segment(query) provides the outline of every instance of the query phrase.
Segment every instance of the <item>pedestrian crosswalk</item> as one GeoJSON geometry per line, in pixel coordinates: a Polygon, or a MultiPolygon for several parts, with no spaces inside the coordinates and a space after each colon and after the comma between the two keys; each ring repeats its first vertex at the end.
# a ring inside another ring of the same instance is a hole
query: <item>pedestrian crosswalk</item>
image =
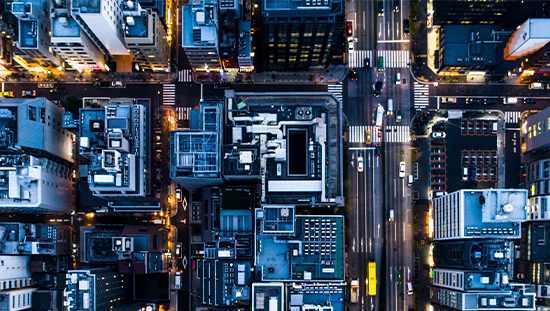
{"type": "Polygon", "coordinates": [[[399,125],[389,125],[385,126],[385,134],[384,141],[387,143],[405,143],[410,141],[410,130],[409,126],[399,125]]]}
{"type": "Polygon", "coordinates": [[[505,115],[504,118],[506,123],[519,123],[521,119],[521,112],[517,111],[505,111],[505,115]]]}
{"type": "Polygon", "coordinates": [[[189,120],[190,116],[191,107],[176,107],[176,110],[177,120],[189,120]]]}
{"type": "Polygon", "coordinates": [[[389,51],[355,50],[349,52],[349,67],[351,68],[364,67],[364,59],[369,57],[371,67],[376,68],[378,60],[374,58],[381,56],[383,57],[384,68],[408,68],[410,61],[410,55],[409,51],[393,50],[389,51]]]}
{"type": "Polygon", "coordinates": [[[190,69],[184,69],[178,71],[178,82],[192,82],[192,74],[190,69]]]}
{"type": "Polygon", "coordinates": [[[360,143],[364,144],[368,143],[367,138],[367,134],[370,133],[370,144],[376,144],[381,142],[380,138],[380,128],[375,126],[349,126],[349,143],[360,143]]]}
{"type": "Polygon", "coordinates": [[[173,84],[163,84],[163,102],[162,100],[163,105],[175,105],[175,85],[173,84]]]}
{"type": "Polygon", "coordinates": [[[342,87],[342,83],[340,82],[336,84],[328,84],[328,92],[332,93],[341,101],[339,102],[343,102],[342,87]]]}
{"type": "Polygon", "coordinates": [[[422,84],[415,81],[414,84],[414,106],[415,108],[419,108],[421,109],[427,107],[429,104],[429,85],[427,84],[422,84]]]}

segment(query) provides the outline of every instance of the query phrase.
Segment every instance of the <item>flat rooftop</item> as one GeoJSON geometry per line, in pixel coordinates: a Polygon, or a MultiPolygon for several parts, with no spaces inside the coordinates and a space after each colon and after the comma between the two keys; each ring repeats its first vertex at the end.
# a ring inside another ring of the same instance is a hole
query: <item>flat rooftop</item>
{"type": "Polygon", "coordinates": [[[147,37],[149,32],[148,28],[149,16],[147,15],[142,15],[140,16],[134,16],[132,17],[133,21],[133,25],[128,25],[128,32],[125,37],[147,37]]]}
{"type": "Polygon", "coordinates": [[[80,37],[80,27],[76,21],[72,17],[68,17],[60,16],[51,20],[52,37],[80,37]]]}
{"type": "Polygon", "coordinates": [[[101,0],[72,0],[71,6],[73,10],[76,9],[80,9],[80,14],[89,13],[100,13],[101,7],[101,0]]]}

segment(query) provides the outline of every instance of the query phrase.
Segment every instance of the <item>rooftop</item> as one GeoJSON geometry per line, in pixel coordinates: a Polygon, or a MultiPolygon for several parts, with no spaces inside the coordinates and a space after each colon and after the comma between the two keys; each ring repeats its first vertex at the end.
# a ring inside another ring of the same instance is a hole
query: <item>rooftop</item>
{"type": "Polygon", "coordinates": [[[81,33],[81,29],[77,22],[72,17],[68,16],[60,16],[51,19],[51,25],[52,37],[80,37],[81,33]]]}
{"type": "Polygon", "coordinates": [[[126,22],[128,29],[126,33],[126,37],[148,37],[149,33],[148,25],[149,21],[149,15],[141,15],[132,17],[130,16],[126,17],[126,22]]]}
{"type": "Polygon", "coordinates": [[[344,4],[342,0],[265,0],[263,3],[263,7],[262,14],[267,17],[290,16],[309,16],[307,17],[316,16],[325,16],[331,13],[343,13],[344,4]]]}
{"type": "MultiPolygon", "coordinates": [[[[339,281],[344,279],[344,229],[343,216],[294,216],[295,228],[293,233],[287,233],[264,235],[261,230],[266,231],[265,226],[272,223],[264,220],[265,211],[267,206],[264,205],[261,209],[256,209],[256,219],[257,227],[256,238],[258,245],[256,255],[257,269],[261,271],[262,281],[339,281]]],[[[295,214],[281,211],[280,219],[291,217],[295,214]]]]}
{"type": "Polygon", "coordinates": [[[320,310],[329,309],[333,311],[344,311],[346,304],[345,296],[346,290],[346,283],[319,283],[315,284],[301,283],[293,283],[291,284],[287,284],[288,310],[294,310],[294,308],[301,308],[308,305],[311,309],[320,310]]]}
{"type": "Polygon", "coordinates": [[[22,48],[38,48],[38,37],[37,22],[33,20],[20,20],[19,23],[19,46],[22,48]]]}
{"type": "Polygon", "coordinates": [[[101,9],[101,0],[72,0],[71,5],[72,11],[79,10],[80,14],[91,13],[100,13],[101,9]]]}

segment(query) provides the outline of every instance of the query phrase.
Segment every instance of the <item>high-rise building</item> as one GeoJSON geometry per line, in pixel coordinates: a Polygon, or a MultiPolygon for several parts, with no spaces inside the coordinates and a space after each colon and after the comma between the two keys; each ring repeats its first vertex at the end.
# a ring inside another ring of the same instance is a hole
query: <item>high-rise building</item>
{"type": "Polygon", "coordinates": [[[435,286],[431,287],[430,294],[431,302],[445,308],[446,311],[450,307],[454,310],[474,311],[487,310],[506,310],[519,311],[536,310],[535,301],[535,295],[533,287],[529,285],[516,283],[510,283],[506,288],[496,291],[479,291],[463,292],[458,290],[435,286]]]}
{"type": "Polygon", "coordinates": [[[44,98],[32,99],[0,99],[0,164],[3,168],[0,172],[0,204],[5,211],[32,212],[56,212],[67,213],[74,209],[74,184],[72,167],[74,146],[74,134],[61,127],[62,115],[63,110],[44,98]]]}
{"type": "Polygon", "coordinates": [[[516,276],[521,281],[536,285],[536,294],[537,298],[541,298],[550,299],[550,249],[547,242],[550,238],[550,223],[547,221],[530,221],[522,225],[522,236],[520,248],[522,250],[520,254],[519,267],[516,276]]]}
{"type": "Polygon", "coordinates": [[[0,254],[19,255],[68,255],[72,254],[72,249],[71,244],[73,229],[67,225],[55,224],[34,224],[12,223],[0,223],[0,254]]]}
{"type": "Polygon", "coordinates": [[[124,16],[125,40],[127,46],[139,67],[144,70],[163,71],[170,71],[170,49],[165,28],[156,12],[150,12],[141,8],[139,2],[127,1],[122,1],[121,6],[122,12],[124,16]]]}
{"type": "Polygon", "coordinates": [[[84,31],[76,21],[70,14],[66,6],[66,2],[60,2],[62,5],[57,4],[54,0],[51,18],[51,48],[59,54],[63,58],[66,63],[74,69],[81,71],[86,70],[105,70],[105,55],[84,31]]]}
{"type": "Polygon", "coordinates": [[[307,0],[291,1],[265,0],[262,4],[262,34],[261,50],[256,50],[255,56],[262,58],[257,61],[263,64],[263,70],[307,70],[313,67],[323,67],[332,64],[341,64],[343,60],[343,25],[345,17],[345,0],[333,0],[311,1],[307,0]]]}
{"type": "Polygon", "coordinates": [[[433,199],[432,203],[433,209],[433,241],[438,241],[454,239],[516,239],[520,237],[520,224],[527,219],[526,207],[527,203],[527,191],[519,189],[489,189],[483,190],[469,189],[454,192],[444,196],[433,199]]]}
{"type": "Polygon", "coordinates": [[[87,179],[89,188],[95,196],[108,200],[110,206],[114,212],[161,212],[160,201],[153,196],[151,172],[152,162],[151,163],[150,125],[151,101],[147,99],[127,100],[112,99],[102,108],[86,108],[80,110],[80,153],[85,159],[81,166],[81,176],[87,179]]]}
{"type": "Polygon", "coordinates": [[[124,39],[124,34],[122,22],[123,18],[122,11],[118,0],[71,0],[71,13],[77,22],[95,43],[106,53],[113,55],[129,55],[124,39]]]}
{"type": "Polygon", "coordinates": [[[36,288],[20,288],[22,289],[9,290],[0,292],[0,310],[11,311],[29,310],[32,306],[33,298],[32,296],[33,292],[37,290],[36,288]]]}
{"type": "Polygon", "coordinates": [[[14,59],[21,65],[27,67],[32,63],[45,67],[61,65],[61,59],[57,53],[50,49],[50,37],[49,33],[51,30],[49,13],[50,7],[48,2],[40,0],[31,0],[23,2],[11,2],[11,13],[19,19],[19,35],[16,44],[19,49],[25,53],[14,59]]]}
{"type": "MultiPolygon", "coordinates": [[[[31,273],[29,269],[30,256],[16,255],[18,256],[6,256],[0,255],[0,289],[1,291],[20,288],[27,287],[32,285],[31,273]]],[[[0,310],[4,310],[1,307],[0,310]]]]}
{"type": "Polygon", "coordinates": [[[84,310],[105,311],[118,310],[128,305],[132,298],[132,279],[130,274],[122,274],[106,268],[100,269],[78,270],[70,270],[67,274],[67,284],[63,293],[64,307],[68,310],[84,310]]]}
{"type": "Polygon", "coordinates": [[[182,7],[182,48],[184,49],[193,70],[206,71],[213,70],[218,71],[221,67],[218,31],[219,33],[218,18],[218,0],[205,0],[203,1],[194,1],[187,5],[182,7]]]}

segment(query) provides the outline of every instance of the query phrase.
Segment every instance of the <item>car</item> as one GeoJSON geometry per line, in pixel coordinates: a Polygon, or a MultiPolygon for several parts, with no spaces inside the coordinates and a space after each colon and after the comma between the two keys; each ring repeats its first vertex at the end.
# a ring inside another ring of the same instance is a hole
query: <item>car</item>
{"type": "Polygon", "coordinates": [[[161,190],[159,189],[157,189],[155,193],[155,198],[160,200],[161,198],[161,190]]]}
{"type": "MultiPolygon", "coordinates": [[[[467,181],[468,179],[468,169],[467,167],[463,167],[462,170],[462,179],[463,181],[467,181]]],[[[466,162],[465,164],[467,164],[466,162]]]]}
{"type": "Polygon", "coordinates": [[[23,90],[22,93],[22,97],[36,97],[36,90],[23,90]]]}
{"type": "Polygon", "coordinates": [[[346,25],[347,27],[347,32],[348,38],[350,35],[351,37],[353,33],[352,26],[352,21],[347,21],[346,25]]]}
{"type": "Polygon", "coordinates": [[[349,38],[348,41],[348,49],[349,51],[353,51],[354,49],[353,43],[354,43],[352,38],[349,38]]]}
{"type": "Polygon", "coordinates": [[[384,61],[383,56],[379,56],[378,59],[378,66],[377,68],[378,72],[383,72],[384,70],[384,61]]]}
{"type": "Polygon", "coordinates": [[[61,88],[55,87],[50,89],[50,92],[56,94],[61,94],[63,95],[67,93],[65,92],[67,92],[65,88],[61,88]]]}
{"type": "Polygon", "coordinates": [[[357,72],[355,68],[353,68],[350,70],[349,77],[350,75],[350,80],[353,81],[357,81],[358,79],[358,77],[357,72]]]}
{"type": "Polygon", "coordinates": [[[156,149],[155,156],[155,160],[158,161],[162,161],[162,150],[160,149],[156,149]]]}
{"type": "Polygon", "coordinates": [[[364,63],[363,70],[366,71],[370,71],[370,58],[366,58],[364,59],[364,63]]]}
{"type": "Polygon", "coordinates": [[[397,111],[396,114],[396,122],[401,122],[402,118],[401,116],[401,112],[399,111],[397,111]]]}
{"type": "Polygon", "coordinates": [[[372,140],[371,139],[371,132],[370,130],[366,130],[365,133],[365,139],[366,137],[365,141],[366,145],[370,145],[372,140]]]}
{"type": "Polygon", "coordinates": [[[441,103],[444,104],[456,104],[456,98],[452,97],[442,97],[441,99],[441,103]]]}
{"type": "Polygon", "coordinates": [[[396,75],[395,85],[396,83],[396,85],[400,85],[401,83],[401,73],[398,72],[396,75]]]}
{"type": "Polygon", "coordinates": [[[497,104],[501,101],[497,98],[490,98],[485,100],[484,104],[489,105],[497,104]]]}
{"type": "Polygon", "coordinates": [[[380,98],[382,87],[383,89],[383,82],[381,81],[377,81],[373,86],[374,91],[373,95],[378,98],[379,96],[380,98]]]}
{"type": "Polygon", "coordinates": [[[2,97],[9,98],[13,98],[14,96],[14,95],[13,91],[6,91],[2,92],[2,97]]]}
{"type": "Polygon", "coordinates": [[[175,250],[175,254],[177,258],[182,258],[182,243],[177,243],[176,246],[175,250]]]}
{"type": "Polygon", "coordinates": [[[174,283],[175,283],[175,287],[178,291],[181,287],[181,272],[179,271],[178,270],[175,274],[174,283]]]}
{"type": "Polygon", "coordinates": [[[377,145],[375,149],[375,155],[378,157],[382,155],[382,150],[380,145],[377,145]]]}
{"type": "Polygon", "coordinates": [[[393,11],[394,13],[398,13],[400,9],[399,7],[400,5],[399,0],[393,0],[393,11]]]}
{"type": "Polygon", "coordinates": [[[384,16],[384,2],[382,1],[378,1],[377,5],[378,15],[379,17],[384,16]]]}
{"type": "Polygon", "coordinates": [[[467,98],[466,104],[482,104],[483,102],[483,100],[478,98],[467,98]]]}
{"type": "Polygon", "coordinates": [[[407,295],[413,295],[413,283],[411,282],[407,282],[407,295]]]}
{"type": "Polygon", "coordinates": [[[475,181],[476,175],[476,167],[472,166],[471,168],[470,166],[470,179],[471,181],[475,181]]]}
{"type": "Polygon", "coordinates": [[[408,19],[404,19],[403,24],[403,31],[405,35],[409,35],[409,21],[408,19]]]}
{"type": "Polygon", "coordinates": [[[214,84],[214,86],[215,89],[228,89],[232,86],[231,85],[229,82],[225,81],[220,81],[214,84]]]}
{"type": "Polygon", "coordinates": [[[111,83],[107,81],[100,81],[98,80],[94,82],[94,86],[97,88],[109,88],[111,87],[111,83]]]}
{"type": "Polygon", "coordinates": [[[524,101],[525,104],[535,104],[537,103],[537,99],[535,98],[525,98],[524,101]]]}
{"type": "Polygon", "coordinates": [[[402,280],[402,273],[401,269],[398,269],[396,272],[396,282],[397,284],[401,284],[402,280]]]}
{"type": "Polygon", "coordinates": [[[364,164],[363,157],[359,156],[357,159],[358,168],[357,166],[357,168],[360,173],[364,171],[364,164]]]}
{"type": "Polygon", "coordinates": [[[432,138],[438,139],[442,139],[446,137],[446,133],[444,132],[433,132],[432,134],[432,138]]]}
{"type": "Polygon", "coordinates": [[[162,177],[162,173],[161,169],[157,169],[156,172],[155,177],[157,181],[161,181],[162,177]]]}
{"type": "Polygon", "coordinates": [[[399,176],[400,178],[404,178],[405,174],[405,162],[403,161],[401,161],[399,167],[399,176]]]}
{"type": "Polygon", "coordinates": [[[176,188],[175,193],[176,199],[178,202],[182,202],[183,200],[182,192],[181,188],[176,188]]]}
{"type": "Polygon", "coordinates": [[[122,81],[112,81],[111,84],[112,87],[116,87],[123,88],[126,86],[124,82],[122,81]]]}

